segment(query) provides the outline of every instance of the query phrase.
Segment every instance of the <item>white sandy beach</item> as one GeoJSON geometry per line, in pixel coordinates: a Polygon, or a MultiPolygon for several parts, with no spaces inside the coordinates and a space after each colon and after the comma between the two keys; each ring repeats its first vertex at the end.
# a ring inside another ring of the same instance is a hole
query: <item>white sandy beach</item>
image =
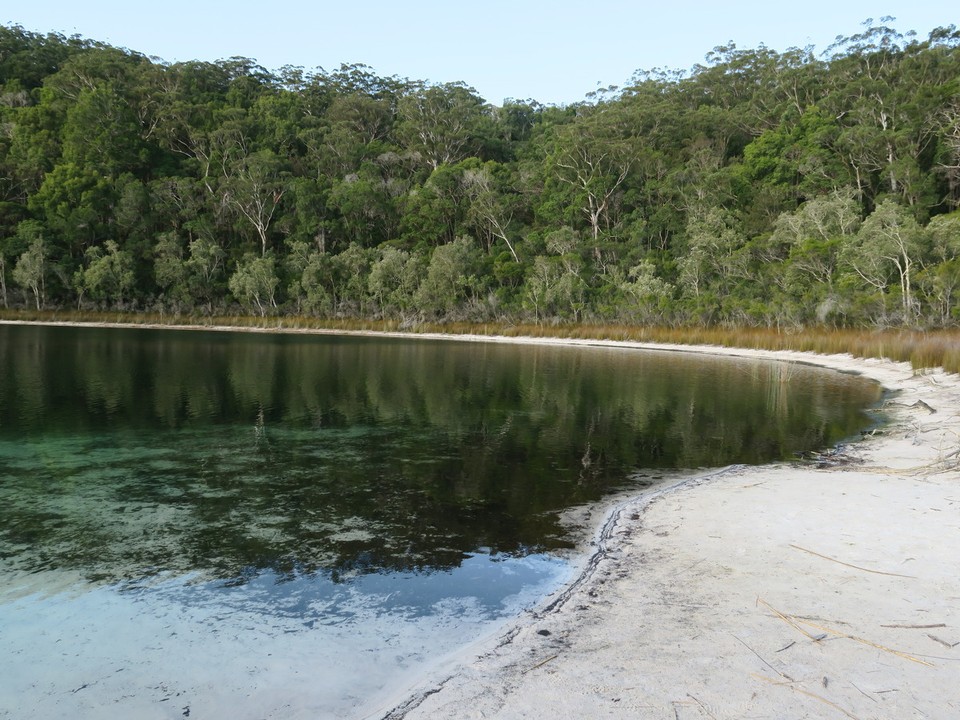
{"type": "Polygon", "coordinates": [[[960,421],[960,378],[940,372],[915,374],[908,365],[848,357],[684,347],[685,351],[808,362],[875,378],[894,393],[884,409],[890,422],[874,435],[847,447],[844,462],[823,466],[792,464],[732,469],[704,476],[617,506],[597,540],[594,561],[574,588],[525,619],[483,651],[429,680],[382,715],[389,718],[717,718],[960,718],[960,421]]]}

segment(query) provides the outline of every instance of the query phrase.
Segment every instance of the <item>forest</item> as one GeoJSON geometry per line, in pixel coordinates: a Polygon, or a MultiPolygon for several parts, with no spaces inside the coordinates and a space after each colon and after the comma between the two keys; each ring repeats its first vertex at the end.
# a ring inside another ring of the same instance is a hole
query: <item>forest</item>
{"type": "Polygon", "coordinates": [[[822,50],[716,47],[690,70],[638,70],[624,86],[600,89],[578,103],[554,107],[529,99],[490,104],[468,85],[379,76],[367,65],[269,70],[244,57],[174,64],[92,40],[0,26],[0,304],[5,308],[106,310],[200,316],[222,313],[431,322],[599,323],[670,326],[936,328],[960,325],[960,31],[949,25],[924,38],[898,31],[884,18],[822,50]]]}

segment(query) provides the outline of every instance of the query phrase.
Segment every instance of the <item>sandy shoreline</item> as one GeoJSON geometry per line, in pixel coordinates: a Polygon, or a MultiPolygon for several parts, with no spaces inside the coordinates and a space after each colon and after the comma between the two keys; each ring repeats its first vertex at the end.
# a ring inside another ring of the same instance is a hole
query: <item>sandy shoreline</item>
{"type": "Polygon", "coordinates": [[[617,342],[384,333],[409,338],[657,349],[809,363],[873,378],[895,394],[884,410],[890,422],[878,433],[846,448],[846,462],[822,468],[797,464],[739,467],[695,478],[618,504],[611,512],[584,574],[576,584],[487,644],[464,652],[457,660],[367,717],[400,718],[799,718],[960,718],[960,453],[960,377],[939,372],[914,373],[908,364],[801,353],[617,342]]]}
{"type": "Polygon", "coordinates": [[[402,699],[384,718],[831,718],[956,718],[960,712],[960,515],[960,378],[940,372],[914,373],[908,364],[798,353],[683,347],[684,351],[805,362],[874,378],[895,394],[884,409],[890,422],[877,434],[847,448],[847,462],[824,468],[794,464],[734,468],[690,480],[620,505],[612,515],[590,569],[574,589],[513,628],[495,644],[402,699]]]}

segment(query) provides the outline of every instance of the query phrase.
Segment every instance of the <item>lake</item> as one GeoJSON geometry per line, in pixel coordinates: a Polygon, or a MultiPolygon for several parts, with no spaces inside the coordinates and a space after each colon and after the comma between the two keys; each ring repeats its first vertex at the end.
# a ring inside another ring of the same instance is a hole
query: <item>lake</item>
{"type": "Polygon", "coordinates": [[[0,329],[0,718],[361,717],[450,654],[488,635],[572,579],[574,537],[562,514],[625,491],[637,492],[676,471],[788,459],[803,451],[828,447],[872,425],[881,389],[865,379],[808,366],[615,348],[565,347],[378,337],[14,326],[0,329]]]}

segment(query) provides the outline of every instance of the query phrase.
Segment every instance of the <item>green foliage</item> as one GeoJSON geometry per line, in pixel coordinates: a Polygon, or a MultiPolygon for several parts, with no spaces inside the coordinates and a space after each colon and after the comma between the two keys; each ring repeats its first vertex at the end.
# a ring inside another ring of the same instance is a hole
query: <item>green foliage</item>
{"type": "Polygon", "coordinates": [[[887,289],[891,282],[899,284],[901,303],[902,321],[911,323],[919,313],[913,289],[913,279],[921,259],[925,253],[927,236],[905,209],[889,199],[883,201],[865,221],[856,236],[855,241],[845,247],[845,259],[855,275],[869,287],[882,294],[887,294],[887,289]]]}
{"type": "Polygon", "coordinates": [[[120,248],[114,240],[107,240],[104,246],[91,246],[85,252],[86,266],[78,269],[74,275],[74,284],[78,291],[78,304],[81,304],[85,295],[100,304],[111,304],[122,309],[125,305],[124,301],[134,286],[133,260],[130,253],[120,248]]]}
{"type": "Polygon", "coordinates": [[[429,316],[438,317],[449,315],[459,306],[473,305],[469,309],[474,309],[482,287],[479,252],[469,238],[457,238],[454,242],[434,248],[424,277],[415,296],[417,307],[429,316]]]}
{"type": "Polygon", "coordinates": [[[398,104],[399,121],[397,131],[402,146],[434,170],[445,164],[454,163],[476,152],[476,134],[484,115],[484,102],[473,90],[462,83],[424,86],[402,96],[398,104]]]}
{"type": "Polygon", "coordinates": [[[247,58],[167,64],[100,43],[0,26],[0,298],[4,305],[138,307],[212,314],[236,302],[258,317],[288,313],[340,318],[534,321],[800,326],[813,324],[942,326],[960,323],[960,229],[955,212],[960,202],[960,32],[943,27],[923,41],[883,24],[869,24],[823,53],[717,47],[689,73],[665,70],[638,72],[624,89],[603,88],[584,103],[554,108],[529,100],[490,105],[465,83],[433,84],[379,75],[360,64],[312,72],[290,66],[274,74],[247,58]]]}
{"type": "Polygon", "coordinates": [[[276,273],[275,262],[272,256],[258,257],[248,253],[237,266],[236,271],[230,276],[228,286],[234,297],[251,311],[263,317],[277,308],[276,293],[279,283],[279,279],[276,273]]]}
{"type": "Polygon", "coordinates": [[[625,311],[630,322],[642,324],[657,324],[662,322],[663,314],[668,308],[674,294],[674,286],[658,277],[655,264],[649,260],[644,260],[630,268],[627,278],[622,279],[619,284],[622,292],[631,301],[626,304],[625,311]]]}
{"type": "Polygon", "coordinates": [[[48,251],[43,235],[42,228],[38,223],[31,221],[25,221],[18,229],[17,235],[19,241],[27,247],[17,260],[12,273],[13,280],[25,290],[32,292],[37,310],[42,310],[44,306],[46,297],[46,283],[48,251]]]}
{"type": "Polygon", "coordinates": [[[154,272],[156,285],[163,291],[166,304],[176,311],[191,310],[202,307],[211,312],[222,282],[224,259],[224,251],[208,238],[198,238],[186,243],[175,232],[161,233],[155,248],[154,272]]]}
{"type": "Polygon", "coordinates": [[[379,258],[371,265],[368,283],[370,292],[378,306],[380,316],[403,315],[414,307],[416,290],[421,277],[422,269],[419,257],[387,245],[382,248],[379,258]]]}

